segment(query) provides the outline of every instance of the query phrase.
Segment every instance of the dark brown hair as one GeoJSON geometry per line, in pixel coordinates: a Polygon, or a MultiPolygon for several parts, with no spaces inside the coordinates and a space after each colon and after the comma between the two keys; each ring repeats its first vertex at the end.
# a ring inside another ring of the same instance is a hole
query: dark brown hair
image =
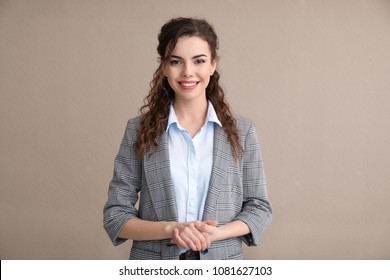
{"type": "MultiPolygon", "coordinates": [[[[198,36],[207,42],[209,46],[212,60],[218,59],[217,53],[218,45],[218,41],[217,36],[212,26],[206,21],[201,19],[185,18],[177,18],[171,20],[162,26],[158,39],[159,43],[157,49],[160,59],[160,65],[153,75],[153,79],[150,85],[151,89],[140,110],[142,117],[138,130],[137,138],[135,144],[136,153],[140,158],[151,151],[157,152],[158,145],[156,141],[156,137],[164,132],[166,128],[168,117],[170,104],[174,100],[175,96],[174,92],[168,83],[167,79],[164,74],[164,70],[171,54],[179,38],[185,36],[198,36]]],[[[227,135],[230,142],[233,154],[238,159],[242,151],[236,125],[236,121],[232,114],[224,97],[225,95],[223,90],[219,83],[220,75],[216,70],[211,77],[208,85],[206,89],[206,97],[213,105],[224,130],[227,135]]]]}

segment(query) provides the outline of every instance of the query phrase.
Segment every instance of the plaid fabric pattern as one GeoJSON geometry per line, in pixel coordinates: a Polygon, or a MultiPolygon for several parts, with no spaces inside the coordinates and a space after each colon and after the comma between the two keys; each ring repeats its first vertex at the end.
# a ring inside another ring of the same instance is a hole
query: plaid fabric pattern
{"type": "MultiPolygon", "coordinates": [[[[260,147],[254,124],[247,120],[237,116],[237,126],[244,152],[242,160],[237,161],[232,154],[230,144],[224,131],[220,126],[215,124],[213,165],[209,188],[203,215],[203,220],[215,219],[219,221],[219,225],[226,224],[234,220],[240,220],[246,223],[250,229],[251,233],[245,236],[214,242],[208,250],[207,254],[201,254],[200,259],[242,259],[242,241],[249,246],[258,245],[261,236],[271,221],[272,211],[267,192],[266,181],[260,147]]],[[[129,120],[118,154],[115,159],[113,177],[109,185],[108,198],[104,208],[104,228],[115,246],[127,241],[118,237],[119,232],[128,220],[135,217],[152,221],[177,221],[177,213],[169,162],[169,156],[166,131],[157,140],[159,144],[158,151],[152,155],[145,155],[142,159],[138,159],[133,148],[140,117],[129,120]],[[139,198],[139,208],[134,207],[139,198]]],[[[130,259],[179,259],[174,246],[167,240],[154,240],[152,241],[133,241],[130,259]]]]}

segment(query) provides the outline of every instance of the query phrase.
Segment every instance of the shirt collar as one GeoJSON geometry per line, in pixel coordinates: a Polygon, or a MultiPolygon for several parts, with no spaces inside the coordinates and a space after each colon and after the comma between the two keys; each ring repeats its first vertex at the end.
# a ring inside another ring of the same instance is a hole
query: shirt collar
{"type": "MultiPolygon", "coordinates": [[[[221,127],[223,126],[217,116],[216,112],[211,102],[209,100],[208,103],[208,108],[206,117],[205,122],[205,124],[209,122],[213,122],[217,124],[221,127]]],[[[169,113],[167,127],[167,131],[172,124],[176,123],[179,128],[180,128],[180,126],[178,121],[177,116],[174,110],[173,104],[171,102],[169,113]]]]}

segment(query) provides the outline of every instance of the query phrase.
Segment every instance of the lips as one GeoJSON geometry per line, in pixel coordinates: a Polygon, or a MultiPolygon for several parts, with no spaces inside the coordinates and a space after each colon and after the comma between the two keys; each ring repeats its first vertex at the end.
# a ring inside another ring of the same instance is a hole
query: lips
{"type": "Polygon", "coordinates": [[[180,87],[186,90],[190,90],[196,88],[197,84],[198,86],[199,81],[181,81],[183,82],[179,82],[180,87]]]}

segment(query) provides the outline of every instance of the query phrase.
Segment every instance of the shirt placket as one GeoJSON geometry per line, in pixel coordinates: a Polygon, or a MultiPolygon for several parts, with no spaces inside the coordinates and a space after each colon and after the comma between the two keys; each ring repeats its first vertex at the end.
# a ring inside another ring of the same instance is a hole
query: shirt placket
{"type": "Polygon", "coordinates": [[[187,159],[188,169],[188,189],[187,212],[187,221],[194,221],[198,219],[198,215],[197,211],[198,207],[197,186],[197,165],[196,152],[194,144],[192,140],[188,134],[187,135],[186,140],[188,148],[188,155],[187,159]]]}

